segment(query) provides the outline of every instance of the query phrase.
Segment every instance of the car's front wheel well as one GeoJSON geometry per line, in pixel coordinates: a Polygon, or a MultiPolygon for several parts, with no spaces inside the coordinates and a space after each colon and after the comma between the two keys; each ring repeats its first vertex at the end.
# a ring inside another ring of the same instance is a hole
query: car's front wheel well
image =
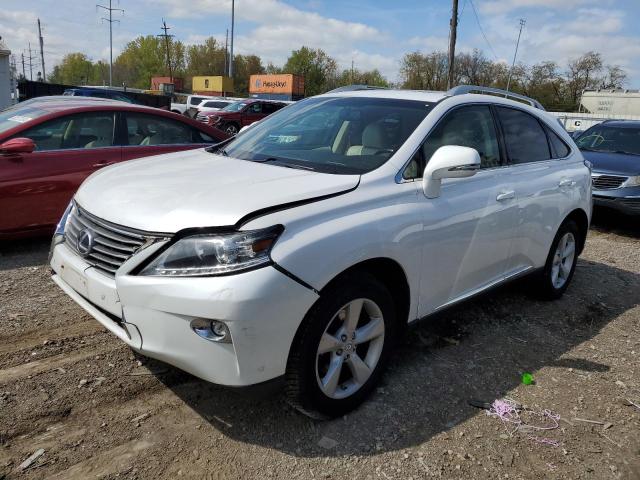
{"type": "Polygon", "coordinates": [[[580,255],[584,248],[589,227],[589,222],[587,214],[581,209],[575,209],[566,217],[563,223],[569,220],[573,220],[578,228],[580,236],[578,243],[578,255],[580,255]]]}
{"type": "Polygon", "coordinates": [[[391,294],[395,303],[396,313],[396,317],[399,321],[399,327],[404,328],[408,322],[409,318],[410,300],[410,289],[404,269],[394,260],[387,258],[376,258],[363,261],[350,267],[335,277],[323,288],[321,292],[326,290],[333,284],[339,281],[346,276],[355,275],[361,272],[367,273],[375,278],[387,288],[391,294]]]}

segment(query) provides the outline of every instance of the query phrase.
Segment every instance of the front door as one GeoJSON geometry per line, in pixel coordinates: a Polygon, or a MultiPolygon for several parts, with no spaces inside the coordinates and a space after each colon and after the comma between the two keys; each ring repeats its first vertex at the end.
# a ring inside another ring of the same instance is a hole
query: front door
{"type": "Polygon", "coordinates": [[[444,180],[440,197],[433,199],[423,198],[423,236],[422,275],[420,289],[419,316],[423,316],[474,293],[503,279],[508,264],[515,225],[516,202],[514,194],[509,185],[507,172],[502,159],[494,117],[489,105],[468,105],[457,108],[446,115],[428,136],[409,168],[415,172],[423,172],[425,162],[439,147],[447,145],[467,146],[477,150],[481,158],[481,169],[474,177],[444,180]]]}
{"type": "Polygon", "coordinates": [[[37,146],[34,152],[17,156],[0,155],[0,230],[6,233],[51,228],[56,224],[79,186],[92,173],[102,167],[121,160],[121,147],[114,144],[114,112],[89,112],[70,115],[50,120],[21,132],[14,136],[31,138],[37,146]]]}

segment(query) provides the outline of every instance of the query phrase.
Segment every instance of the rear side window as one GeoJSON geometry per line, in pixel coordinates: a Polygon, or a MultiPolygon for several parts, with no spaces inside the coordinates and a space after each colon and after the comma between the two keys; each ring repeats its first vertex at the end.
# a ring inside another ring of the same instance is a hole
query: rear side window
{"type": "Polygon", "coordinates": [[[194,129],[189,125],[170,119],[158,116],[134,113],[127,113],[127,122],[128,144],[144,146],[199,143],[203,143],[203,138],[198,131],[194,129]]]}
{"type": "Polygon", "coordinates": [[[545,132],[537,119],[528,113],[513,108],[497,107],[498,115],[502,126],[507,153],[510,163],[515,164],[528,163],[547,160],[551,159],[551,155],[545,132]]]}
{"type": "Polygon", "coordinates": [[[554,132],[550,128],[546,128],[549,140],[551,144],[552,150],[552,155],[554,159],[563,158],[568,156],[570,152],[570,149],[560,137],[554,132]]]}

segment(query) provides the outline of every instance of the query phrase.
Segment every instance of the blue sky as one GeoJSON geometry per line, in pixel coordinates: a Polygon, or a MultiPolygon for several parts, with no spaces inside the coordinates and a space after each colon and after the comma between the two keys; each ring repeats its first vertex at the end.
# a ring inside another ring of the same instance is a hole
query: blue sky
{"type": "MultiPolygon", "coordinates": [[[[391,80],[396,80],[401,57],[406,51],[446,50],[451,0],[405,0],[401,2],[370,0],[341,1],[337,0],[236,0],[236,53],[257,53],[267,62],[282,64],[290,51],[304,45],[321,48],[338,60],[342,68],[350,67],[352,58],[357,68],[378,68],[391,80]]],[[[564,68],[568,60],[590,50],[601,52],[606,63],[621,65],[629,74],[628,88],[640,88],[640,30],[636,27],[640,14],[640,0],[459,0],[461,12],[459,27],[458,50],[482,49],[490,58],[509,63],[512,57],[520,18],[526,19],[518,60],[528,63],[554,59],[564,68]],[[486,36],[482,35],[478,20],[486,36]]],[[[68,52],[83,51],[93,59],[108,59],[108,25],[100,21],[105,12],[96,9],[94,0],[3,0],[0,15],[0,35],[11,50],[19,54],[31,43],[33,48],[37,47],[36,18],[40,18],[44,28],[45,44],[45,60],[49,69],[68,52]]],[[[121,22],[114,25],[114,55],[131,39],[140,34],[159,34],[163,16],[172,29],[170,33],[186,43],[194,43],[210,35],[222,40],[230,23],[230,0],[113,0],[113,6],[125,9],[125,15],[114,14],[121,22]]]]}

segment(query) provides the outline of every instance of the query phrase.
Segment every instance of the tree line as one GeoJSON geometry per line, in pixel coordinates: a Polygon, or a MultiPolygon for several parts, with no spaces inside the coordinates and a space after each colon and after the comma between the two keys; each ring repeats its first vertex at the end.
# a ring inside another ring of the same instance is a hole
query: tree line
{"type": "MultiPolygon", "coordinates": [[[[549,110],[571,111],[577,109],[582,90],[597,88],[622,88],[627,80],[627,73],[619,66],[606,64],[598,52],[588,52],[576,59],[572,59],[563,67],[552,61],[545,61],[532,65],[516,64],[512,70],[506,63],[488,59],[480,49],[469,53],[458,53],[455,60],[454,83],[506,88],[511,73],[510,90],[536,98],[549,110]]],[[[446,90],[448,65],[446,52],[438,51],[426,53],[416,51],[404,55],[399,64],[399,82],[393,84],[384,77],[379,70],[340,69],[336,60],[322,50],[304,46],[293,51],[281,67],[270,63],[265,66],[258,55],[235,55],[234,62],[235,95],[248,95],[249,75],[265,73],[291,73],[305,76],[306,96],[319,94],[340,86],[355,84],[430,90],[446,90]]],[[[148,35],[131,40],[116,58],[113,65],[113,84],[135,88],[149,89],[152,76],[169,76],[165,42],[156,36],[148,35]]],[[[184,77],[186,90],[191,89],[191,77],[201,75],[223,75],[227,68],[228,55],[223,44],[211,37],[198,44],[186,45],[179,41],[170,41],[169,48],[173,77],[184,77]]],[[[109,65],[103,61],[94,62],[83,53],[75,52],[65,56],[60,64],[55,66],[49,78],[51,82],[76,85],[104,85],[108,80],[109,65]]]]}

